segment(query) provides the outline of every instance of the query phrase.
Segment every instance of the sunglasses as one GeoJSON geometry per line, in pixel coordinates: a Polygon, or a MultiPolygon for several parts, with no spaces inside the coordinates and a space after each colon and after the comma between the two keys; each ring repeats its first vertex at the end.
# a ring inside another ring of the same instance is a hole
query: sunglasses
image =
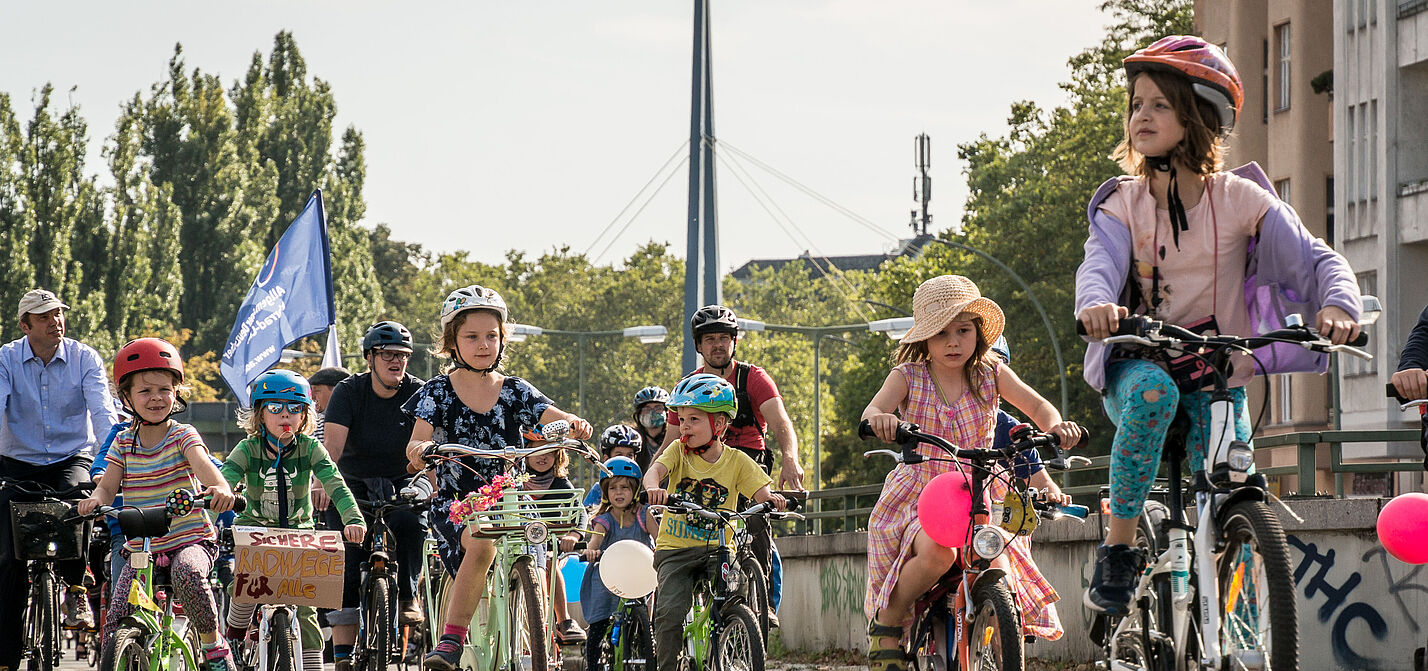
{"type": "Polygon", "coordinates": [[[289,402],[269,401],[262,404],[262,410],[268,414],[280,414],[284,412],[292,414],[301,414],[307,406],[305,403],[297,402],[289,402]]]}
{"type": "Polygon", "coordinates": [[[377,350],[376,354],[381,360],[386,362],[403,361],[410,359],[412,353],[399,351],[377,350]]]}

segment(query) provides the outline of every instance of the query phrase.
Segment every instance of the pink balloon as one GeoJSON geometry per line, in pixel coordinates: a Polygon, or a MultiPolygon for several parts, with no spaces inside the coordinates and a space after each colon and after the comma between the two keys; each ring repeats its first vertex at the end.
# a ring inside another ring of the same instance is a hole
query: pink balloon
{"type": "Polygon", "coordinates": [[[954,471],[938,475],[924,487],[919,496],[917,515],[923,529],[932,540],[945,547],[960,548],[969,540],[971,525],[971,495],[967,478],[963,473],[954,471]]]}
{"type": "Polygon", "coordinates": [[[1377,518],[1376,529],[1380,541],[1389,554],[1404,562],[1412,564],[1428,564],[1428,493],[1406,493],[1394,498],[1384,505],[1377,518]]]}

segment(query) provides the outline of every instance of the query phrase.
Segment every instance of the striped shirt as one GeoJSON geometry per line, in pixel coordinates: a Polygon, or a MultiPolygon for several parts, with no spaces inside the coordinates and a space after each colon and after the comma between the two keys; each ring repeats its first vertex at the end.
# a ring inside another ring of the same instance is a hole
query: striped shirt
{"type": "MultiPolygon", "coordinates": [[[[190,425],[174,423],[161,441],[155,447],[145,447],[139,442],[135,429],[120,431],[106,457],[108,463],[124,468],[122,487],[125,505],[141,507],[164,505],[166,499],[174,490],[183,489],[197,492],[203,489],[189,462],[191,451],[198,450],[193,458],[208,459],[207,449],[198,431],[190,425]]],[[[192,543],[216,538],[204,509],[171,520],[169,534],[151,541],[151,552],[167,552],[192,543]]],[[[130,551],[142,551],[142,539],[131,539],[127,546],[130,551]]]]}

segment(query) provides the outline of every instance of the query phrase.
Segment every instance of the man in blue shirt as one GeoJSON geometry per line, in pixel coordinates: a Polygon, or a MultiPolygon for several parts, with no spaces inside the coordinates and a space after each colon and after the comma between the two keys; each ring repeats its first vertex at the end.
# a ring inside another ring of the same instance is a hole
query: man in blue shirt
{"type": "MultiPolygon", "coordinates": [[[[95,449],[117,420],[117,410],[109,392],[105,365],[96,350],[65,336],[65,305],[49,290],[31,290],[20,299],[18,316],[24,337],[0,347],[0,479],[34,481],[60,489],[87,481],[95,449]]],[[[25,565],[14,558],[10,520],[10,492],[0,492],[0,595],[26,595],[25,565]]],[[[92,626],[93,618],[82,585],[84,563],[82,559],[56,563],[62,579],[71,586],[66,611],[66,626],[92,626]]],[[[23,608],[1,608],[0,613],[0,667],[18,668],[23,608]]]]}

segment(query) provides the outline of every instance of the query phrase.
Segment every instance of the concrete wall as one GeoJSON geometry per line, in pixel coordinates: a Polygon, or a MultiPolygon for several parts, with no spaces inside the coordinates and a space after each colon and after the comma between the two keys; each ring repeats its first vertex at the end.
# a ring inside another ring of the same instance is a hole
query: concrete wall
{"type": "MultiPolygon", "coordinates": [[[[1301,669],[1411,669],[1414,649],[1428,643],[1428,571],[1391,559],[1377,543],[1373,528],[1382,499],[1292,501],[1290,505],[1305,521],[1299,524],[1277,509],[1288,533],[1300,624],[1301,669]]],[[[864,649],[866,621],[861,611],[866,582],[866,533],[778,539],[785,566],[785,593],[780,615],[782,640],[789,648],[803,650],[864,649]]],[[[1090,621],[1079,600],[1092,572],[1090,559],[1099,539],[1095,518],[1081,526],[1068,520],[1044,526],[1034,538],[1036,559],[1062,596],[1059,612],[1068,634],[1056,642],[1039,641],[1028,647],[1028,654],[1039,658],[1081,661],[1093,660],[1095,653],[1086,636],[1090,621]]]]}

